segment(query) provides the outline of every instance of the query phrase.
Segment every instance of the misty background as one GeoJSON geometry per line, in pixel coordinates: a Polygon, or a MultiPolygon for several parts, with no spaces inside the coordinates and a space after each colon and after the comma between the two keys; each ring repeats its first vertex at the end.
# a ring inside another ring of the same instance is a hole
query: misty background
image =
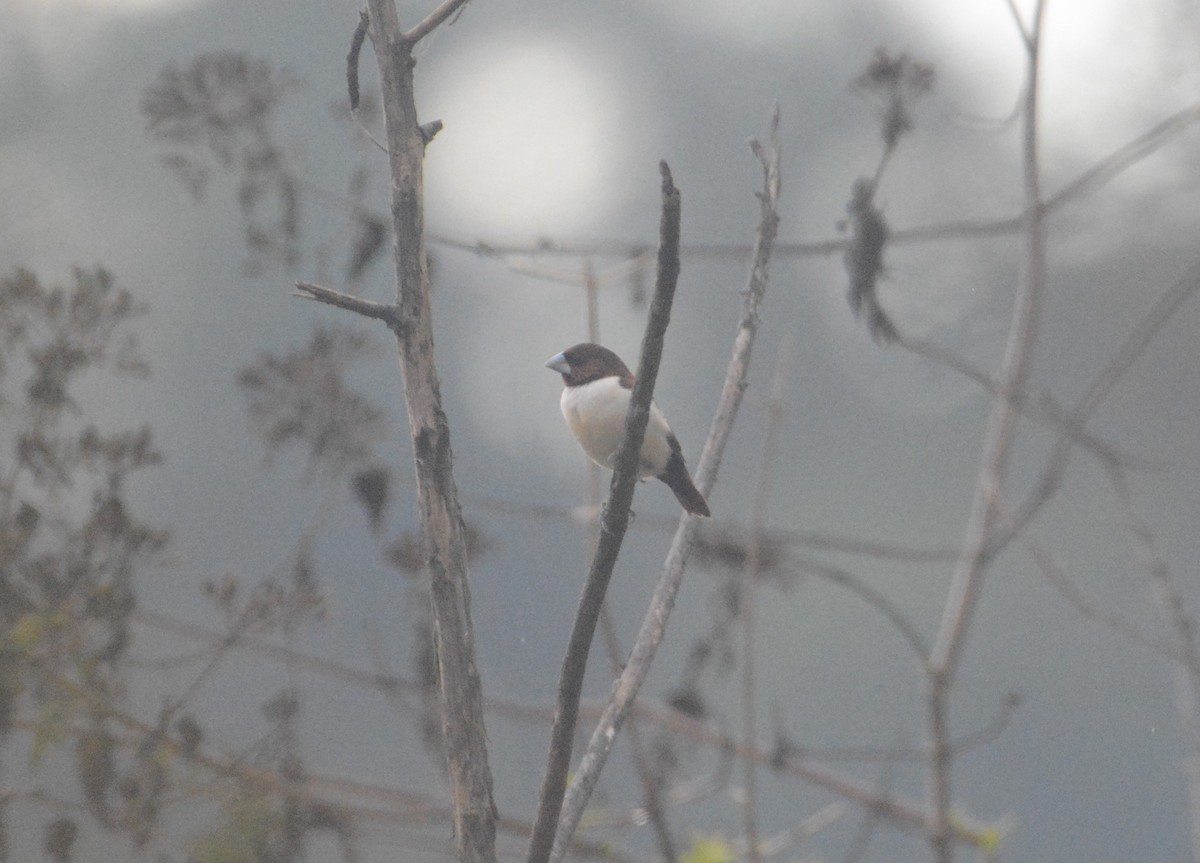
{"type": "MultiPolygon", "coordinates": [[[[600,340],[634,364],[645,316],[621,254],[488,257],[465,248],[477,243],[649,249],[657,239],[659,158],[669,162],[683,197],[683,269],[655,395],[694,465],[721,387],[746,273],[757,218],[760,172],[746,139],[764,134],[775,105],[782,115],[782,218],[748,398],[710,502],[716,521],[746,524],[772,366],[783,342],[792,353],[780,454],[771,476],[769,526],[925,549],[956,548],[974,487],[990,397],[957,373],[873,340],[847,308],[842,254],[789,254],[786,244],[837,239],[854,179],[873,172],[880,153],[877,105],[852,86],[879,47],[932,64],[937,75],[875,198],[894,230],[1017,216],[1022,208],[1017,121],[1025,55],[1005,2],[716,0],[473,2],[417,52],[418,110],[446,126],[427,150],[426,187],[437,355],[466,519],[485,537],[472,567],[472,606],[485,693],[549,706],[589,557],[586,525],[569,515],[584,502],[586,462],[558,413],[561,382],[544,359],[588,336],[583,288],[518,270],[518,262],[578,280],[589,260],[600,277],[600,340]]],[[[172,533],[169,561],[140,587],[139,607],[216,626],[202,583],[231,572],[249,583],[284,571],[309,530],[328,620],[294,632],[287,645],[371,671],[406,669],[412,594],[381,558],[349,489],[306,471],[303,452],[268,452],[252,433],[237,375],[264,352],[286,354],[320,322],[364,329],[379,345],[353,381],[391,410],[391,434],[379,453],[403,476],[412,472],[394,344],[384,329],[289,295],[296,278],[343,289],[350,226],[343,198],[359,170],[363,205],[389,212],[385,157],[346,118],[345,57],[359,8],[349,1],[9,0],[0,52],[0,262],[63,283],[74,266],[103,266],[152,308],[139,327],[151,379],[88,390],[82,406],[102,427],[150,425],[166,460],[129,490],[134,508],[172,533]],[[233,181],[216,170],[198,201],[167,170],[139,105],[163,68],[216,50],[259,57],[296,79],[273,128],[301,177],[301,255],[292,267],[251,266],[233,181]]],[[[1010,692],[1022,699],[1001,735],[958,761],[953,786],[959,807],[1004,829],[1002,860],[1175,861],[1189,857],[1187,806],[1169,663],[1071,608],[1017,542],[990,570],[953,701],[956,737],[988,725],[1010,692]]],[[[1049,280],[1030,387],[1072,405],[1145,312],[1200,258],[1200,130],[1189,128],[1102,186],[1055,211],[1047,220],[1049,280]]],[[[919,667],[877,611],[829,582],[800,574],[787,589],[765,585],[758,604],[760,740],[779,729],[802,748],[919,747],[925,739],[919,667]]],[[[1052,0],[1045,20],[1041,145],[1044,191],[1050,196],[1097,162],[1199,98],[1200,9],[1181,0],[1141,4],[1052,0]]],[[[1200,550],[1200,302],[1175,313],[1087,427],[1144,466],[1132,474],[1135,505],[1194,611],[1200,550]]],[[[408,715],[379,694],[249,653],[233,656],[197,694],[195,710],[215,751],[238,752],[262,733],[261,703],[269,692],[301,686],[303,739],[309,771],[445,795],[408,715]]],[[[1002,353],[1021,253],[1017,234],[891,244],[879,296],[900,329],[991,369],[1002,353]]],[[[1125,514],[1094,458],[1077,450],[1060,489],[1029,530],[1094,603],[1150,634],[1163,629],[1125,514]]],[[[630,644],[668,544],[676,503],[658,483],[638,487],[635,519],[609,593],[619,636],[630,644]]],[[[801,552],[845,567],[897,604],[929,638],[938,625],[953,561],[915,562],[801,548],[801,552]]],[[[548,728],[491,716],[488,725],[500,812],[527,819],[535,806],[548,728]]],[[[665,699],[695,637],[715,615],[716,577],[692,568],[644,695],[665,699]]],[[[762,771],[763,832],[785,828],[834,800],[828,792],[762,771]]],[[[740,814],[727,793],[671,813],[682,838],[740,835],[740,814]]],[[[840,770],[917,802],[923,798],[922,764],[831,761],[840,770]]],[[[1015,503],[1041,470],[1055,432],[1024,420],[1009,479],[1015,503]]],[[[130,694],[151,722],[163,697],[191,680],[188,670],[149,668],[130,694]]],[[[601,784],[606,806],[634,805],[639,798],[621,743],[601,784]]],[[[862,814],[853,811],[804,846],[804,859],[838,859],[862,814]]],[[[928,860],[922,837],[889,832],[869,848],[866,860],[928,860]]],[[[407,839],[382,824],[363,827],[363,859],[393,859],[407,839]]],[[[392,265],[385,254],[353,289],[370,300],[393,298],[392,265]]],[[[389,534],[418,529],[412,487],[402,487],[385,515],[389,534]]],[[[132,652],[149,660],[179,647],[172,636],[144,627],[132,652]]],[[[594,648],[585,699],[605,698],[612,675],[600,647],[594,648]]],[[[736,733],[737,686],[713,703],[713,722],[736,733]]],[[[128,844],[96,838],[79,860],[126,859],[128,844]]],[[[15,816],[14,847],[36,848],[39,821],[15,816]]],[[[650,834],[642,826],[617,833],[621,847],[652,854],[650,834]]],[[[363,93],[374,93],[374,58],[364,47],[363,93]]],[[[10,746],[5,783],[28,775],[10,746]]],[[[401,21],[415,22],[428,4],[402,2],[401,21]]],[[[710,771],[718,756],[704,752],[684,773],[710,771]]],[[[198,826],[184,814],[177,822],[182,842],[198,826]]],[[[429,829],[432,856],[449,826],[429,829]]]]}

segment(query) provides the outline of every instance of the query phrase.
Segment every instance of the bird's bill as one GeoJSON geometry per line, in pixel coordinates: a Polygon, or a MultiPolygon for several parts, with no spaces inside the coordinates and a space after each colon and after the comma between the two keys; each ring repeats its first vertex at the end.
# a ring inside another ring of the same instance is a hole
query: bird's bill
{"type": "Polygon", "coordinates": [[[560,352],[546,361],[545,366],[562,374],[570,374],[571,367],[564,354],[560,352]]]}

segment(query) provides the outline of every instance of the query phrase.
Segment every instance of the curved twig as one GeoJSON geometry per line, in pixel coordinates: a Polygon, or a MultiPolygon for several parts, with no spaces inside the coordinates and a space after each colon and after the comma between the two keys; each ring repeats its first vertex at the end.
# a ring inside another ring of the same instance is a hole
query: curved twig
{"type": "MultiPolygon", "coordinates": [[[[738,611],[742,628],[741,694],[742,698],[742,733],[745,746],[755,748],[757,735],[757,707],[755,651],[756,645],[756,597],[763,547],[763,530],[766,523],[770,484],[780,429],[784,416],[784,390],[790,371],[792,347],[791,340],[785,336],[779,346],[768,398],[768,417],[760,454],[750,515],[750,534],[739,589],[738,611]]],[[[757,810],[757,766],[750,760],[743,764],[744,798],[742,808],[749,863],[762,863],[757,810]]]]}
{"type": "Polygon", "coordinates": [[[805,559],[798,563],[800,567],[849,590],[878,611],[890,622],[909,645],[915,655],[922,664],[928,660],[929,648],[924,637],[919,630],[889,598],[861,580],[842,567],[814,560],[805,559]]]}
{"type": "Polygon", "coordinates": [[[366,37],[369,23],[369,15],[364,9],[360,14],[360,19],[353,34],[349,51],[347,57],[347,66],[346,70],[348,95],[352,112],[358,108],[360,99],[359,84],[359,60],[361,49],[366,37]]]}

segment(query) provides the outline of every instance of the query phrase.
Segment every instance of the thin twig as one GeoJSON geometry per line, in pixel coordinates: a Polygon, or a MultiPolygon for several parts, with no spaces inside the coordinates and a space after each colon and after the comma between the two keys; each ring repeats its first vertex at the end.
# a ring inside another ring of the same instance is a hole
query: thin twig
{"type": "Polygon", "coordinates": [[[1178,281],[1167,292],[1157,299],[1151,308],[1126,338],[1117,353],[1107,364],[1091,385],[1073,412],[1076,421],[1080,422],[1087,417],[1113,388],[1140,356],[1153,338],[1185,302],[1200,290],[1200,260],[1192,265],[1178,281]]]}
{"type": "Polygon", "coordinates": [[[739,856],[749,850],[751,855],[757,852],[761,857],[770,858],[777,857],[789,851],[795,852],[795,849],[824,829],[842,818],[845,814],[847,807],[841,803],[829,803],[816,812],[802,820],[791,828],[781,831],[762,841],[758,852],[742,847],[742,843],[733,843],[733,852],[739,856]]]}
{"type": "MultiPolygon", "coordinates": [[[[591,738],[564,803],[551,860],[561,861],[606,761],[620,727],[646,675],[663,636],[667,620],[674,602],[699,520],[684,516],[676,533],[659,582],[626,667],[591,738]]],[[[697,487],[707,496],[715,482],[723,451],[741,402],[758,324],[759,307],[766,288],[770,256],[778,226],[779,168],[778,109],[772,120],[769,146],[752,143],[763,169],[763,191],[760,197],[761,213],[754,259],[744,300],[743,311],[718,408],[696,471],[697,487]]]]}
{"type": "MultiPolygon", "coordinates": [[[[948,546],[912,546],[890,542],[795,528],[774,528],[763,531],[766,543],[804,547],[813,551],[821,551],[912,563],[943,563],[956,560],[958,549],[948,546]]],[[[462,498],[473,507],[502,515],[553,522],[581,524],[586,522],[594,508],[573,511],[570,506],[560,502],[539,503],[516,501],[502,497],[481,495],[462,498]]],[[[674,532],[678,524],[678,517],[639,512],[637,519],[630,524],[631,529],[658,532],[674,532]]],[[[720,519],[719,514],[703,527],[702,536],[711,531],[745,532],[741,523],[720,519]]]]}
{"type": "Polygon", "coordinates": [[[1187,786],[1189,827],[1194,860],[1200,860],[1200,647],[1197,643],[1195,622],[1186,608],[1183,597],[1175,583],[1166,560],[1156,550],[1150,524],[1137,512],[1125,472],[1114,462],[1107,465],[1110,482],[1125,511],[1130,533],[1178,655],[1173,680],[1176,712],[1184,754],[1182,772],[1187,786]]]}
{"type": "MultiPolygon", "coordinates": [[[[41,663],[33,662],[44,682],[67,693],[87,706],[89,710],[110,720],[136,741],[154,735],[166,752],[179,759],[178,764],[201,768],[211,774],[286,801],[350,814],[357,820],[392,826],[405,825],[422,826],[451,821],[454,814],[452,806],[430,795],[400,790],[354,778],[325,775],[308,775],[298,782],[279,771],[257,767],[240,755],[215,755],[201,746],[186,746],[178,736],[141,720],[89,688],[58,674],[41,663]]],[[[614,849],[610,842],[599,843],[580,840],[572,844],[572,853],[612,863],[631,863],[635,858],[614,849]]],[[[515,836],[527,836],[531,830],[529,823],[512,817],[498,817],[497,826],[502,832],[515,836]]],[[[228,786],[216,783],[206,783],[198,786],[205,796],[223,795],[228,786]]],[[[37,792],[26,796],[0,790],[0,803],[16,798],[37,799],[37,792]]]]}
{"type": "MultiPolygon", "coordinates": [[[[644,820],[648,822],[654,835],[662,863],[676,863],[678,856],[662,798],[663,776],[654,759],[646,750],[639,719],[635,713],[628,718],[625,728],[628,745],[630,761],[642,787],[644,820]]],[[[612,617],[610,606],[607,602],[602,610],[601,619],[602,634],[614,676],[619,676],[622,670],[621,661],[622,653],[615,623],[612,617]]]]}
{"type": "MultiPolygon", "coordinates": [[[[738,609],[742,632],[741,694],[742,702],[742,734],[744,744],[751,749],[756,747],[757,719],[755,681],[755,651],[756,645],[755,608],[756,592],[772,476],[779,435],[784,417],[784,389],[790,374],[792,340],[785,335],[779,346],[768,398],[768,414],[756,477],[750,515],[750,533],[739,591],[738,609]]],[[[742,808],[744,828],[749,860],[753,863],[762,863],[757,816],[757,764],[746,760],[743,764],[743,780],[745,791],[742,808]]]]}
{"type": "Polygon", "coordinates": [[[1028,52],[1032,53],[1035,49],[1034,36],[1024,22],[1014,0],[1006,0],[1010,12],[1013,18],[1014,24],[1017,29],[1028,52]]]}
{"type": "MultiPolygon", "coordinates": [[[[912,761],[925,756],[915,752],[892,749],[834,750],[826,749],[796,750],[783,759],[774,751],[748,748],[711,725],[652,699],[640,698],[633,707],[638,717],[695,744],[707,746],[731,758],[750,759],[783,775],[793,776],[866,808],[879,811],[899,829],[928,830],[928,821],[918,805],[887,797],[849,777],[810,763],[812,759],[845,759],[859,761],[912,761]]],[[[240,637],[236,648],[290,663],[296,667],[389,694],[407,691],[419,694],[422,685],[406,678],[370,672],[253,637],[240,637]]],[[[175,635],[216,646],[225,638],[223,632],[140,608],[134,612],[137,621],[175,635]]],[[[523,704],[491,696],[486,702],[489,712],[518,722],[549,721],[553,719],[553,707],[523,704]]],[[[1007,699],[997,714],[982,730],[972,732],[952,744],[957,752],[977,744],[984,735],[994,735],[1011,714],[1012,705],[1007,699]]],[[[985,829],[960,816],[954,825],[955,841],[978,845],[985,829]]],[[[312,776],[309,787],[325,789],[337,798],[353,788],[335,785],[347,781],[312,776]]],[[[371,793],[387,799],[416,800],[418,796],[380,786],[371,786],[371,793]]],[[[582,706],[581,715],[599,718],[605,706],[591,703],[582,706]]],[[[501,818],[497,826],[529,834],[530,825],[512,827],[512,819],[501,818]]],[[[444,820],[452,814],[447,810],[429,820],[444,820]]],[[[672,802],[681,802],[682,797],[672,792],[672,802]]],[[[133,725],[136,730],[149,726],[133,725]]],[[[430,801],[426,806],[441,806],[430,801]]]]}
{"type": "MultiPolygon", "coordinates": [[[[581,690],[590,646],[608,585],[625,534],[638,473],[640,454],[679,272],[680,196],[666,163],[662,161],[662,210],[656,282],[622,441],[616,457],[608,502],[602,513],[600,537],[576,615],[560,678],[556,716],[528,857],[529,863],[545,863],[556,844],[555,834],[562,805],[581,690]]],[[[563,838],[565,847],[570,835],[563,838]]]]}
{"type": "MultiPolygon", "coordinates": [[[[862,820],[847,848],[841,863],[859,863],[864,859],[879,824],[884,821],[881,813],[873,809],[866,809],[863,814],[862,820]]],[[[895,764],[893,760],[884,761],[879,777],[877,794],[882,798],[890,798],[895,772],[895,764]]]]}
{"type": "Polygon", "coordinates": [[[402,35],[404,40],[411,45],[415,44],[435,29],[467,3],[469,0],[444,0],[444,2],[415,27],[402,35]]]}
{"type": "Polygon", "coordinates": [[[1067,202],[1086,195],[1104,185],[1163,146],[1167,142],[1200,121],[1200,105],[1192,105],[1168,117],[1131,141],[1126,143],[1086,170],[1045,201],[1046,212],[1054,212],[1067,202]]]}
{"type": "MultiPolygon", "coordinates": [[[[1040,478],[993,536],[988,553],[993,556],[1020,534],[1055,492],[1065,472],[1074,443],[1080,443],[1086,434],[1085,426],[1090,416],[1142,354],[1157,333],[1185,302],[1200,290],[1200,261],[1192,266],[1174,286],[1158,299],[1125,339],[1118,350],[1096,377],[1071,411],[1061,417],[1057,424],[1060,431],[1040,478]]],[[[1132,460],[1111,450],[1092,449],[1101,459],[1102,464],[1128,465],[1132,460]]]]}
{"type": "Polygon", "coordinates": [[[391,328],[395,329],[399,324],[399,309],[393,304],[386,304],[359,298],[339,291],[303,281],[299,281],[294,284],[297,291],[292,295],[299,298],[316,301],[330,305],[371,318],[384,321],[391,328]]]}
{"type": "Polygon", "coordinates": [[[950,738],[949,701],[951,689],[991,554],[993,531],[1000,518],[999,503],[1019,416],[1012,395],[1024,389],[1031,361],[1045,281],[1045,238],[1038,155],[1038,112],[1040,39],[1045,0],[1037,0],[1028,34],[1027,76],[1023,119],[1023,169],[1025,255],[1009,335],[999,374],[1000,394],[995,398],[988,423],[981,464],[960,557],[953,574],[942,618],[928,662],[926,697],[930,749],[929,780],[932,829],[928,837],[936,863],[949,863],[953,858],[950,781],[954,755],[950,738]]]}
{"type": "Polygon", "coordinates": [[[346,70],[348,94],[351,110],[354,111],[358,108],[360,99],[359,84],[359,60],[361,49],[366,37],[369,23],[369,16],[366,10],[361,10],[360,19],[353,34],[351,43],[347,58],[347,66],[346,70]]]}
{"type": "MultiPolygon", "coordinates": [[[[407,693],[418,696],[424,693],[423,685],[416,680],[384,671],[371,671],[308,653],[259,637],[241,634],[231,647],[238,651],[285,663],[295,669],[329,677],[351,685],[375,691],[389,698],[407,693]]],[[[694,733],[701,725],[680,723],[688,718],[686,714],[670,706],[643,696],[635,703],[632,715],[663,730],[721,750],[736,746],[731,737],[714,737],[708,730],[698,736],[694,733]]],[[[200,642],[207,647],[196,653],[198,659],[208,656],[211,650],[222,647],[229,638],[226,632],[139,607],[133,611],[132,618],[135,622],[179,638],[200,642]]],[[[927,755],[919,749],[901,750],[877,747],[802,747],[804,757],[824,761],[848,761],[871,762],[883,760],[898,760],[915,763],[926,759],[927,755]]],[[[522,703],[495,696],[486,696],[485,705],[489,714],[520,723],[553,722],[554,706],[522,703]]],[[[967,733],[952,744],[957,752],[971,747],[991,733],[1012,709],[1003,707],[984,728],[967,733]]],[[[581,701],[580,716],[597,719],[603,714],[604,703],[581,701]]],[[[1174,658],[1174,653],[1164,648],[1164,654],[1174,658]]],[[[770,758],[765,755],[758,761],[765,764],[770,758]]]]}
{"type": "MultiPolygon", "coordinates": [[[[870,745],[858,747],[848,746],[804,747],[787,740],[782,740],[776,744],[776,756],[780,761],[795,757],[826,762],[848,762],[871,763],[883,762],[928,763],[930,750],[928,746],[912,747],[870,745]]],[[[951,742],[951,748],[957,754],[977,748],[998,738],[1006,728],[1020,703],[1021,699],[1018,693],[1010,692],[1004,695],[993,716],[980,727],[966,733],[951,742]]]]}
{"type": "Polygon", "coordinates": [[[1122,636],[1146,647],[1161,655],[1174,661],[1179,661],[1181,657],[1174,645],[1134,627],[1122,616],[1109,612],[1102,608],[1077,586],[1064,569],[1044,546],[1027,536],[1021,543],[1048,581],[1065,601],[1075,609],[1083,618],[1094,621],[1122,636]]]}
{"type": "MultiPolygon", "coordinates": [[[[1044,200],[1042,206],[1044,216],[1055,213],[1076,200],[1097,190],[1200,121],[1200,105],[1192,105],[1167,117],[1150,130],[1122,145],[1086,169],[1044,200]]],[[[486,257],[501,258],[508,256],[562,256],[629,257],[630,250],[641,248],[642,243],[621,239],[596,239],[573,242],[545,239],[527,243],[499,243],[483,240],[469,241],[445,235],[430,234],[430,242],[449,248],[486,257]]],[[[952,222],[896,229],[889,231],[889,245],[1004,236],[1020,231],[1023,223],[1022,216],[1018,215],[958,220],[952,222]]],[[[777,258],[826,257],[845,252],[850,241],[845,236],[821,240],[781,242],[775,244],[773,256],[777,258]]],[[[754,245],[729,243],[682,243],[682,256],[724,259],[744,259],[752,256],[754,245]]]]}
{"type": "Polygon", "coordinates": [[[1012,717],[1023,700],[1018,692],[1008,692],[1004,696],[999,707],[991,720],[982,727],[951,742],[951,750],[957,755],[982,746],[997,740],[1007,727],[1012,717]]]}
{"type": "Polygon", "coordinates": [[[1095,453],[1103,459],[1115,458],[1123,463],[1135,463],[1136,459],[1115,449],[1112,445],[1088,431],[1050,397],[1034,398],[1026,390],[1003,391],[1000,384],[984,371],[948,350],[929,342],[901,335],[897,341],[900,345],[913,353],[944,366],[976,382],[993,396],[1010,398],[1013,405],[1029,418],[1056,429],[1078,445],[1095,453]]]}
{"type": "Polygon", "coordinates": [[[909,645],[918,661],[923,664],[928,660],[929,649],[925,639],[919,630],[890,599],[843,568],[820,561],[805,559],[798,564],[803,570],[814,573],[823,578],[849,590],[878,611],[890,622],[909,645]]]}

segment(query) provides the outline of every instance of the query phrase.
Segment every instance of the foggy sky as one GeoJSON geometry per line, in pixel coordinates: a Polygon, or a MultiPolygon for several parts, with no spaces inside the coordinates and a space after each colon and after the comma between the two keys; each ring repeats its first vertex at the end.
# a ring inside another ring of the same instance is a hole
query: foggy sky
{"type": "MultiPolygon", "coordinates": [[[[297,277],[341,287],[339,258],[307,254],[297,269],[248,276],[232,182],[217,178],[198,203],[163,169],[138,104],[161,67],[212,50],[244,51],[286,69],[305,83],[280,117],[279,138],[305,171],[305,235],[312,248],[339,236],[346,219],[319,192],[343,193],[356,165],[370,173],[369,204],[388,212],[383,155],[334,117],[358,6],[349,2],[16,2],[0,54],[0,263],[64,282],[72,265],[102,265],[153,307],[142,336],[155,374],[149,382],[89,393],[86,406],[111,428],[150,422],[167,463],[133,490],[135,503],[173,531],[173,566],[145,587],[144,605],[212,623],[200,583],[230,570],[251,581],[278,573],[306,523],[321,517],[320,580],[332,599],[332,621],[297,636],[296,647],[370,668],[405,668],[404,588],[376,556],[348,493],[304,478],[302,459],[284,454],[265,467],[262,446],[251,438],[235,374],[263,350],[286,351],[319,322],[364,325],[288,295],[297,277]]],[[[877,195],[894,229],[1019,214],[1019,125],[1007,118],[1019,98],[1023,57],[1004,3],[669,0],[605,3],[475,1],[417,55],[421,117],[446,123],[427,153],[429,232],[465,242],[654,242],[658,216],[657,160],[666,158],[682,191],[684,243],[750,244],[757,215],[759,170],[745,141],[763,133],[776,103],[783,117],[782,243],[835,239],[854,178],[872,172],[880,151],[875,106],[850,86],[880,45],[935,65],[938,76],[877,195]]],[[[1069,608],[1017,543],[990,570],[953,705],[956,736],[985,726],[1009,691],[1023,702],[999,739],[958,761],[955,799],[973,817],[1015,825],[999,848],[1004,860],[1176,861],[1189,853],[1169,665],[1069,608]]],[[[928,547],[957,544],[971,497],[989,401],[974,385],[897,349],[877,347],[847,309],[841,256],[780,256],[775,257],[748,397],[711,503],[716,518],[745,522],[763,429],[762,397],[782,338],[795,350],[781,457],[772,474],[770,525],[928,547]]],[[[492,542],[471,572],[484,689],[517,700],[549,704],[587,561],[584,527],[501,514],[469,502],[492,496],[569,511],[583,499],[585,462],[558,415],[559,382],[542,361],[587,335],[582,291],[433,243],[437,353],[466,515],[492,542]]],[[[1200,132],[1192,128],[1101,188],[1053,213],[1048,223],[1049,282],[1030,387],[1072,405],[1144,313],[1200,256],[1200,132]]],[[[1042,154],[1046,194],[1196,99],[1200,75],[1200,14],[1168,0],[1131,10],[1119,4],[1058,0],[1047,15],[1042,154]]],[[[777,706],[789,737],[806,747],[919,746],[924,740],[919,668],[896,634],[864,603],[815,577],[759,603],[761,715],[777,706]]],[[[1200,301],[1192,300],[1168,323],[1087,427],[1149,466],[1133,475],[1135,502],[1194,611],[1200,550],[1200,301]]],[[[227,704],[302,681],[311,770],[402,786],[430,781],[429,761],[384,700],[252,658],[236,661],[200,701],[217,747],[236,750],[263,731],[256,703],[227,704]]],[[[993,369],[1002,352],[1021,255],[1017,235],[890,246],[881,297],[901,328],[993,369]]],[[[1061,490],[1029,532],[1097,603],[1151,634],[1163,628],[1124,515],[1094,457],[1076,452],[1061,490]]],[[[693,464],[716,402],[739,312],[746,260],[687,254],[656,394],[693,464]]],[[[937,629],[951,566],[818,554],[851,570],[907,611],[927,638],[937,629]]],[[[546,732],[489,719],[500,810],[527,818],[536,798],[546,732]]],[[[633,530],[610,593],[622,638],[631,640],[669,542],[665,532],[633,530]]],[[[708,625],[713,579],[690,573],[647,695],[663,697],[692,639],[708,625]]],[[[632,363],[645,319],[621,273],[601,288],[601,339],[632,363]]],[[[812,787],[766,775],[761,792],[765,833],[789,827],[831,799],[812,787]]],[[[394,409],[391,460],[411,471],[396,361],[380,327],[381,356],[357,381],[394,409]]],[[[1025,421],[1009,475],[1013,506],[1037,476],[1054,435],[1025,421]]],[[[736,807],[725,797],[672,813],[681,835],[740,831],[736,807]]],[[[928,860],[920,839],[887,833],[866,860],[928,860]]],[[[813,857],[838,860],[860,815],[855,812],[808,848],[813,857]]],[[[639,519],[676,514],[669,492],[647,483],[634,501],[639,519]]],[[[635,801],[625,752],[610,765],[609,803],[635,801]]],[[[392,295],[387,261],[371,268],[359,292],[374,300],[392,295]]],[[[895,767],[892,792],[921,800],[920,765],[895,767]]],[[[404,488],[388,529],[415,530],[418,515],[404,488]]],[[[596,647],[587,698],[608,693],[607,661],[596,647]]],[[[577,278],[579,259],[541,255],[536,263],[577,278]]],[[[866,783],[879,782],[880,764],[837,764],[866,783]]],[[[365,847],[366,860],[390,859],[386,832],[365,847]]],[[[736,688],[718,708],[727,725],[736,717],[736,688]]],[[[363,89],[372,87],[374,57],[363,51],[363,89]]],[[[642,827],[619,839],[650,850],[642,827]]],[[[617,259],[594,259],[602,277],[617,259]]],[[[405,2],[406,21],[425,7],[405,2]]]]}

